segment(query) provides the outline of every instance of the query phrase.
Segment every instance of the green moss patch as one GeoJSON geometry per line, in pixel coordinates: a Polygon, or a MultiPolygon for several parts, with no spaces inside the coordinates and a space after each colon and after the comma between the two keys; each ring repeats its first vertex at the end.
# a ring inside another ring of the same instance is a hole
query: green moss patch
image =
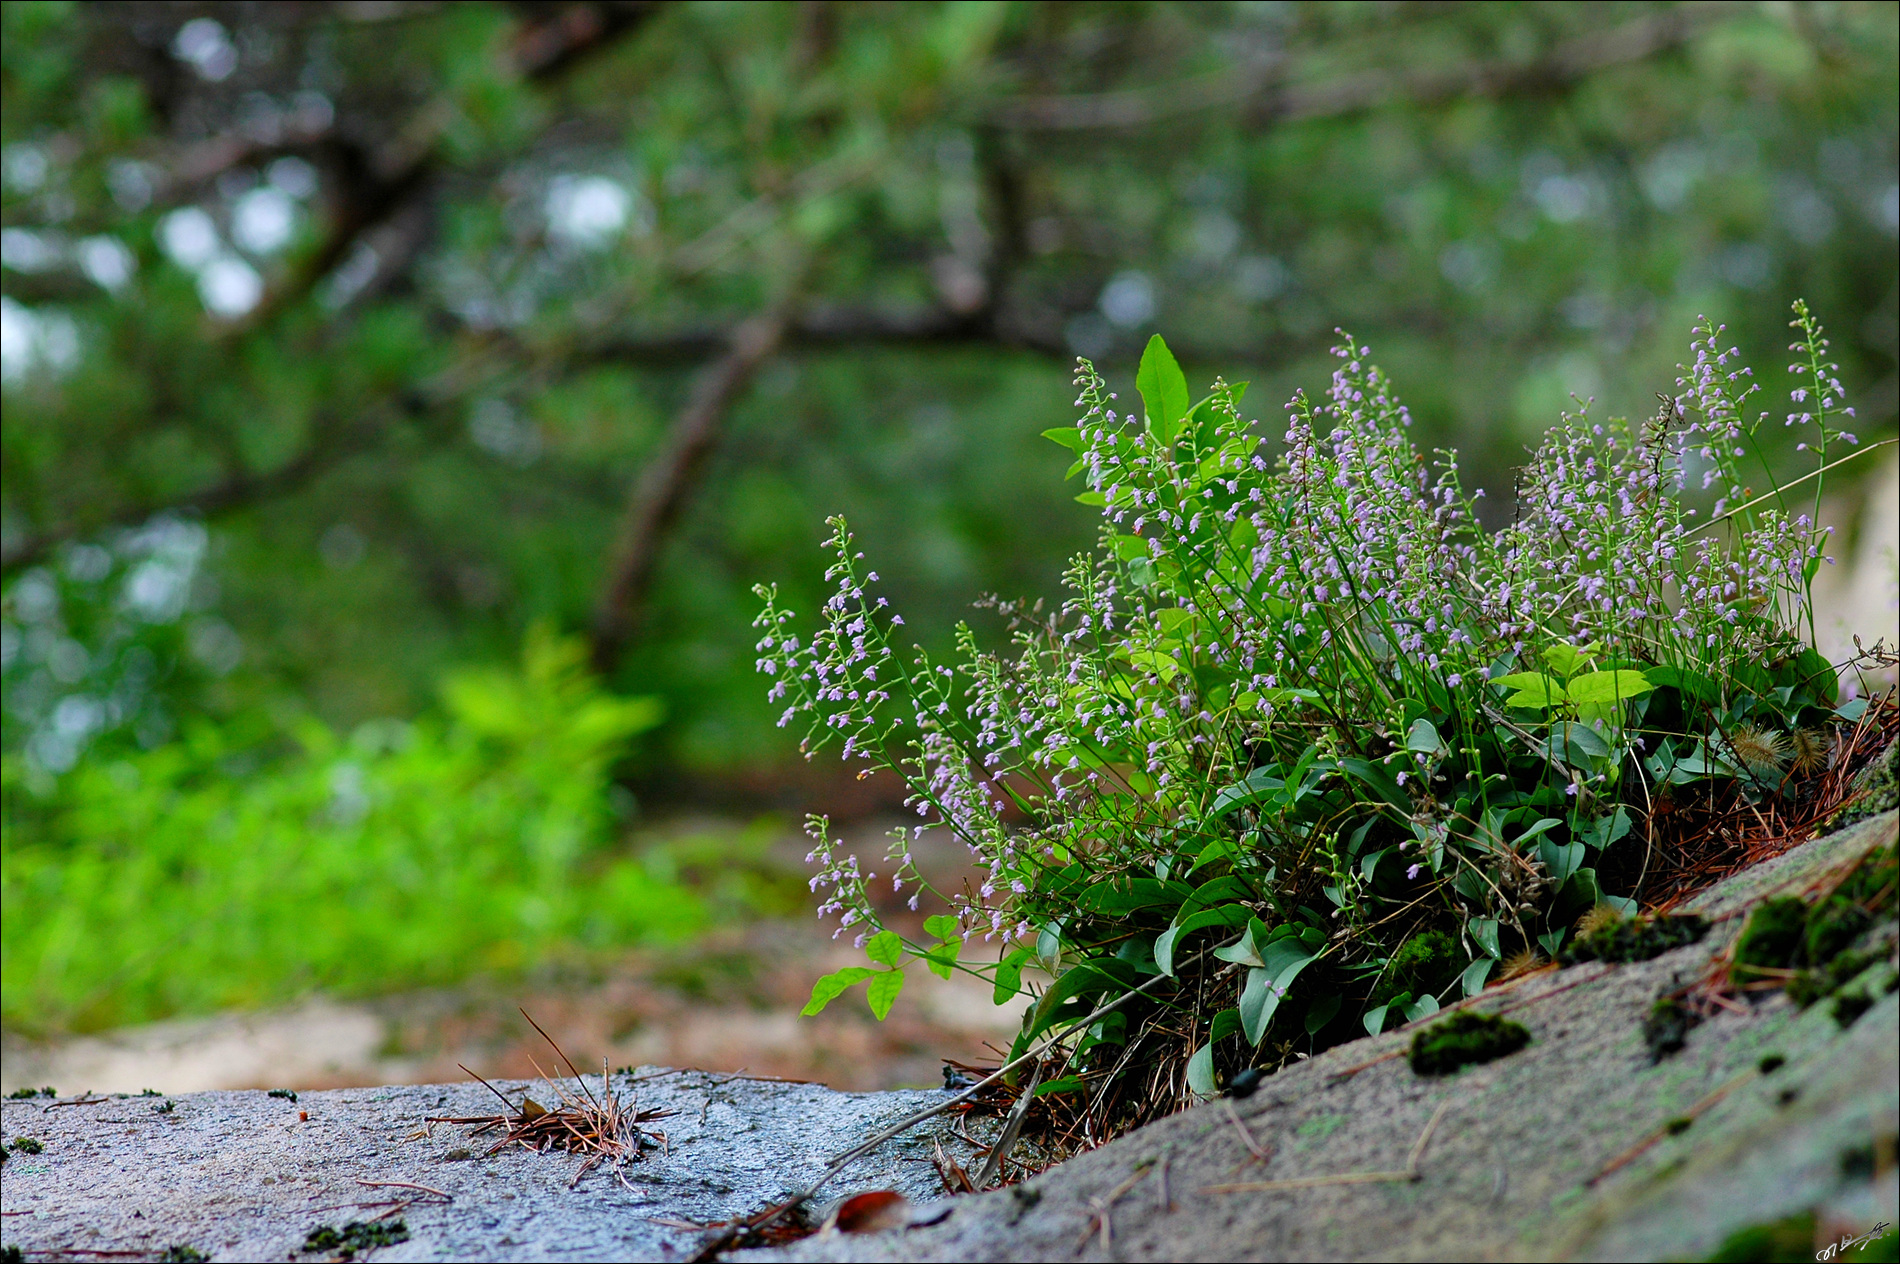
{"type": "Polygon", "coordinates": [[[1368,1005],[1375,1006],[1389,1003],[1403,991],[1415,997],[1442,992],[1462,971],[1466,962],[1454,939],[1444,931],[1429,930],[1406,939],[1393,954],[1389,964],[1372,991],[1368,1005]]]}
{"type": "Polygon", "coordinates": [[[1593,960],[1623,963],[1646,961],[1673,949],[1697,942],[1707,933],[1708,923],[1701,917],[1691,914],[1621,919],[1596,927],[1581,935],[1559,958],[1568,965],[1593,960]]]}
{"type": "Polygon", "coordinates": [[[1486,1063],[1512,1054],[1530,1044],[1530,1032],[1521,1025],[1493,1015],[1461,1011],[1416,1033],[1412,1043],[1409,1058],[1412,1069],[1419,1075],[1432,1076],[1453,1074],[1465,1066],[1486,1063]]]}
{"type": "Polygon", "coordinates": [[[1804,940],[1809,907],[1797,896],[1784,896],[1767,900],[1753,910],[1736,945],[1731,972],[1732,981],[1739,984],[1755,981],[1766,971],[1785,969],[1793,965],[1804,940]]]}
{"type": "Polygon", "coordinates": [[[340,1229],[330,1226],[317,1226],[311,1230],[302,1249],[307,1252],[333,1252],[347,1259],[357,1252],[404,1242],[410,1239],[404,1220],[397,1219],[389,1222],[368,1223],[356,1221],[348,1222],[340,1229]]]}
{"type": "Polygon", "coordinates": [[[1700,1016],[1686,1006],[1678,998],[1662,997],[1655,1002],[1643,1023],[1643,1036],[1653,1064],[1678,1052],[1686,1045],[1688,1033],[1702,1021],[1700,1016]]]}
{"type": "Polygon", "coordinates": [[[1773,1221],[1743,1228],[1730,1235],[1707,1259],[1713,1264],[1751,1264],[1757,1262],[1797,1260],[1807,1261],[1815,1258],[1816,1219],[1810,1210],[1773,1221]]]}
{"type": "MultiPolygon", "coordinates": [[[[1802,1008],[1841,992],[1842,988],[1888,954],[1886,945],[1855,948],[1883,918],[1892,920],[1900,868],[1893,845],[1871,851],[1833,892],[1810,905],[1794,895],[1767,900],[1752,912],[1736,945],[1731,980],[1743,984],[1777,971],[1794,970],[1784,990],[1802,1008]]],[[[1859,1000],[1844,1000],[1834,1008],[1843,1027],[1850,1024],[1871,1003],[1869,991],[1859,1000]]]]}

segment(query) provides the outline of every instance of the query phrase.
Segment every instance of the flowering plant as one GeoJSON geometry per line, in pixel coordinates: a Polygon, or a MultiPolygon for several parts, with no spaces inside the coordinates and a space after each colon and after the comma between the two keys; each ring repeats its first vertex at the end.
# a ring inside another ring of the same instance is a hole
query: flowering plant
{"type": "Polygon", "coordinates": [[[886,880],[944,904],[916,943],[881,924],[857,856],[842,855],[814,817],[814,886],[872,961],[819,981],[808,1013],[868,978],[873,1011],[888,1012],[910,960],[993,979],[997,1000],[1034,993],[1015,1052],[1086,1017],[1048,1094],[1067,1095],[1111,1129],[1216,1091],[1224,1076],[1417,1017],[1559,952],[1579,915],[1664,903],[1721,857],[1693,854],[1668,822],[1738,809],[1810,820],[1816,773],[1842,757],[1837,735],[1867,704],[1838,705],[1837,669],[1812,649],[1809,593],[1827,535],[1793,496],[1854,439],[1820,326],[1796,303],[1795,413],[1816,472],[1777,486],[1748,407],[1760,388],[1710,321],[1699,324],[1674,394],[1642,424],[1566,412],[1522,472],[1514,521],[1496,534],[1481,529],[1452,453],[1420,454],[1407,437],[1410,416],[1364,348],[1345,336],[1326,399],[1293,396],[1278,457],[1240,410],[1246,383],[1219,382],[1197,403],[1162,339],[1151,339],[1136,378],[1143,407],[1124,412],[1090,363],[1078,361],[1080,423],[1052,431],[1103,518],[1098,551],[1073,559],[1059,611],[988,601],[1010,624],[1013,652],[992,655],[961,625],[954,665],[898,643],[902,619],[889,610],[843,519],[831,519],[834,593],[809,641],[765,586],[759,665],[805,744],[904,778],[922,825],[895,831],[886,880]],[[918,830],[953,830],[981,866],[965,891],[929,892],[910,855],[918,830]],[[1721,498],[1706,518],[1685,502],[1696,472],[1721,498]],[[1097,1020],[1094,1003],[1147,983],[1141,998],[1097,1020]],[[975,935],[997,947],[990,962],[964,954],[975,935]]]}

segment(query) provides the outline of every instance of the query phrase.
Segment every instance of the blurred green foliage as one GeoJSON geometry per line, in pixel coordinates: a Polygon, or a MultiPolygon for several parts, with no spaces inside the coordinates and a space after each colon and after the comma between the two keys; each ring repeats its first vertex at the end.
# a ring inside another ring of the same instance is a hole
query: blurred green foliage
{"type": "MultiPolygon", "coordinates": [[[[1574,390],[1613,412],[1643,413],[1697,312],[1725,315],[1744,345],[1776,345],[1786,300],[1798,291],[1829,314],[1867,438],[1892,424],[1896,333],[1895,6],[866,4],[793,4],[6,6],[3,56],[8,377],[0,522],[15,583],[28,545],[97,540],[165,505],[207,513],[215,538],[200,606],[239,637],[246,675],[299,694],[335,724],[415,711],[448,664],[501,657],[535,617],[585,627],[623,501],[721,333],[804,272],[793,335],[732,409],[724,437],[666,546],[644,630],[615,683],[666,698],[672,719],[648,752],[664,765],[727,770],[783,760],[789,749],[751,700],[748,585],[780,575],[794,603],[819,591],[810,553],[825,512],[844,512],[876,543],[924,639],[940,641],[971,589],[1043,593],[1092,528],[1065,500],[1032,436],[1064,417],[1071,353],[1116,369],[1162,321],[1192,375],[1250,376],[1263,402],[1320,373],[1335,324],[1353,327],[1411,390],[1425,441],[1455,441],[1505,514],[1511,466],[1574,390]]],[[[188,710],[214,705],[178,676],[188,710]]]]}
{"type": "MultiPolygon", "coordinates": [[[[1146,337],[1164,324],[1191,377],[1250,378],[1270,435],[1293,383],[1324,380],[1335,325],[1349,325],[1408,388],[1422,446],[1454,442],[1504,518],[1515,465],[1572,391],[1600,399],[1594,415],[1646,415],[1696,314],[1726,317],[1743,346],[1777,346],[1795,292],[1827,313],[1864,441],[1893,427],[1899,321],[1896,6],[1596,4],[692,3],[65,4],[0,5],[0,684],[4,684],[9,936],[28,856],[117,854],[113,818],[150,821],[148,847],[186,869],[190,830],[158,786],[215,821],[214,800],[266,815],[326,800],[330,737],[236,775],[226,756],[298,712],[336,733],[429,711],[442,680],[471,663],[512,662],[531,624],[589,628],[642,476],[678,445],[686,405],[742,320],[782,310],[785,340],[731,396],[703,464],[686,471],[634,640],[605,685],[666,706],[612,775],[648,794],[715,779],[757,785],[794,753],[755,698],[749,587],[767,575],[804,611],[825,591],[812,545],[832,511],[856,523],[920,640],[942,650],[971,593],[1044,594],[1094,531],[1039,431],[1068,421],[1074,354],[1125,380],[1146,337]]],[[[112,955],[74,921],[36,958],[7,949],[8,1013],[82,1014],[112,955]]],[[[117,983],[124,1015],[266,993],[239,960],[291,960],[287,928],[241,942],[232,921],[230,984],[117,983]]],[[[443,812],[442,837],[494,838],[482,796],[428,796],[417,763],[415,801],[443,812]]],[[[547,765],[558,782],[522,791],[530,816],[583,791],[577,770],[547,765]]],[[[439,776],[475,774],[418,735],[439,776]]],[[[410,847],[323,825],[354,848],[410,847]]]]}
{"type": "Polygon", "coordinates": [[[605,772],[628,737],[658,722],[657,702],[606,696],[585,672],[583,645],[532,632],[520,671],[472,670],[449,677],[439,718],[369,721],[345,739],[313,717],[285,725],[282,735],[244,735],[205,723],[152,750],[81,763],[48,797],[22,792],[23,758],[5,755],[3,1012],[8,1027],[29,1031],[85,1029],[191,1011],[279,1002],[313,988],[346,994],[442,984],[473,972],[506,973],[563,956],[690,934],[704,921],[698,896],[637,860],[603,852],[614,818],[605,772]],[[272,753],[259,737],[288,739],[295,748],[272,753]]]}

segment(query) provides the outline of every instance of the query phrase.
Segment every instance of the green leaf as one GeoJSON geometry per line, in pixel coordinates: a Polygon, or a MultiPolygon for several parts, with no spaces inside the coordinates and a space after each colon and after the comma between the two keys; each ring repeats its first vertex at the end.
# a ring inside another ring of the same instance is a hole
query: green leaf
{"type": "Polygon", "coordinates": [[[1158,905],[1179,906],[1193,894],[1193,888],[1181,882],[1162,882],[1152,879],[1111,879],[1095,884],[1084,891],[1079,904],[1087,911],[1108,914],[1125,913],[1158,905]]]}
{"type": "Polygon", "coordinates": [[[1316,999],[1309,1008],[1304,1021],[1304,1026],[1309,1035],[1316,1034],[1328,1024],[1337,1014],[1342,1004],[1341,998],[1335,994],[1316,999]]]}
{"type": "Polygon", "coordinates": [[[1599,850],[1613,844],[1629,834],[1632,827],[1632,820],[1627,807],[1620,804],[1612,813],[1597,818],[1585,833],[1583,841],[1599,850]]]}
{"type": "Polygon", "coordinates": [[[1142,397],[1150,428],[1164,443],[1171,444],[1179,434],[1180,424],[1188,413],[1190,402],[1185,378],[1175,358],[1159,334],[1152,335],[1144,351],[1137,374],[1137,388],[1142,397]]]}
{"type": "Polygon", "coordinates": [[[1376,1036],[1382,1031],[1386,1018],[1392,1009],[1397,1008],[1402,1014],[1404,1007],[1412,1001],[1411,992],[1402,992],[1389,1003],[1367,1011],[1362,1018],[1362,1022],[1368,1034],[1376,1036]]]}
{"type": "Polygon", "coordinates": [[[1211,816],[1217,819],[1238,808],[1281,797],[1285,784],[1277,766],[1270,765],[1254,769],[1242,780],[1224,788],[1216,795],[1210,810],[1211,816]]]}
{"type": "Polygon", "coordinates": [[[1214,1078],[1213,1061],[1213,1044],[1211,1040],[1192,1055],[1187,1066],[1187,1081],[1191,1091],[1203,1098],[1212,1098],[1218,1095],[1219,1090],[1214,1078]]]}
{"type": "Polygon", "coordinates": [[[1241,849],[1234,843],[1227,840],[1216,839],[1205,846],[1197,855],[1187,873],[1190,877],[1202,867],[1225,860],[1233,860],[1241,856],[1241,849]]]}
{"type": "Polygon", "coordinates": [[[903,971],[896,969],[877,973],[867,987],[867,1000],[874,1017],[881,1022],[886,1018],[903,987],[905,977],[903,971]]]}
{"type": "Polygon", "coordinates": [[[1408,1022],[1415,1022],[1439,1011],[1440,1006],[1435,997],[1429,994],[1423,994],[1403,1011],[1408,1022]]]}
{"type": "Polygon", "coordinates": [[[1251,912],[1242,905],[1226,905],[1217,908],[1201,910],[1189,916],[1158,936],[1155,943],[1154,954],[1156,964],[1164,974],[1173,975],[1172,960],[1176,943],[1193,931],[1216,925],[1237,926],[1245,924],[1251,912]]]}
{"type": "Polygon", "coordinates": [[[930,970],[941,978],[950,979],[954,971],[961,951],[962,943],[961,938],[949,938],[924,955],[924,961],[930,970]]]}
{"type": "Polygon", "coordinates": [[[1655,688],[1642,673],[1629,670],[1591,672],[1571,679],[1565,687],[1568,697],[1579,704],[1604,703],[1633,699],[1651,691],[1655,688]]]}
{"type": "Polygon", "coordinates": [[[1576,647],[1562,642],[1549,647],[1542,653],[1543,661],[1560,677],[1567,680],[1573,675],[1603,648],[1601,643],[1594,642],[1582,647],[1576,647]]]}
{"type": "Polygon", "coordinates": [[[1075,1091],[1085,1087],[1086,1083],[1081,1077],[1067,1076],[1038,1085],[1033,1096],[1038,1097],[1075,1091]]]}
{"type": "Polygon", "coordinates": [[[1648,669],[1643,673],[1645,679],[1658,688],[1673,687],[1694,700],[1704,704],[1713,704],[1720,700],[1721,690],[1705,676],[1670,666],[1661,666],[1648,669]]]}
{"type": "Polygon", "coordinates": [[[1483,952],[1490,958],[1501,958],[1501,953],[1498,936],[1499,924],[1497,919],[1487,918],[1473,918],[1467,925],[1472,938],[1483,952]]]}
{"type": "Polygon", "coordinates": [[[1537,937],[1539,943],[1544,949],[1547,955],[1554,958],[1561,946],[1566,934],[1565,929],[1560,929],[1542,934],[1537,937]]]}
{"type": "Polygon", "coordinates": [[[925,920],[923,927],[925,933],[941,940],[946,940],[960,936],[960,923],[957,917],[946,915],[935,915],[925,920]]]}
{"type": "Polygon", "coordinates": [[[1355,758],[1337,760],[1338,768],[1372,788],[1387,803],[1405,814],[1410,814],[1413,806],[1410,799],[1396,781],[1392,773],[1381,765],[1355,758]]]}
{"type": "Polygon", "coordinates": [[[1430,721],[1424,718],[1419,718],[1413,722],[1408,732],[1405,748],[1413,752],[1429,755],[1437,755],[1445,753],[1447,748],[1436,728],[1430,721]]]}
{"type": "Polygon", "coordinates": [[[1083,445],[1080,428],[1072,426],[1047,429],[1040,433],[1043,437],[1073,452],[1080,452],[1083,445]]]}
{"type": "MultiPolygon", "coordinates": [[[[1465,996],[1475,995],[1482,991],[1491,971],[1497,963],[1495,956],[1483,956],[1471,962],[1464,972],[1461,979],[1462,989],[1465,996]]],[[[1495,938],[1495,926],[1493,933],[1495,938]]]]}
{"type": "Polygon", "coordinates": [[[1007,955],[998,963],[993,992],[994,1003],[1000,1005],[1021,993],[1021,975],[1024,967],[1031,959],[1033,954],[1026,948],[1018,948],[1007,955]]]}
{"type": "Polygon", "coordinates": [[[1125,962],[1099,958],[1070,967],[1044,992],[1018,1040],[1019,1045],[1032,1041],[1053,1024],[1082,1018],[1087,1011],[1078,1008],[1066,1014],[1063,1008],[1070,999],[1088,993],[1129,987],[1140,981],[1138,973],[1125,962]]]}
{"type": "Polygon", "coordinates": [[[1138,587],[1144,589],[1151,587],[1156,582],[1157,574],[1153,561],[1146,557],[1134,559],[1128,562],[1128,571],[1131,581],[1138,587]]]}
{"type": "Polygon", "coordinates": [[[1036,959],[1043,968],[1052,975],[1060,972],[1060,965],[1063,922],[1060,918],[1041,927],[1038,935],[1035,952],[1036,959]]]}
{"type": "Polygon", "coordinates": [[[879,972],[868,967],[852,966],[822,977],[814,983],[810,999],[801,1012],[805,1016],[816,1015],[852,985],[879,972]]]}
{"type": "Polygon", "coordinates": [[[1215,949],[1213,955],[1218,959],[1259,968],[1268,964],[1263,956],[1271,933],[1258,918],[1251,917],[1239,943],[1215,949]]]}
{"type": "Polygon", "coordinates": [[[1490,683],[1510,688],[1515,691],[1507,700],[1507,706],[1531,709],[1548,709],[1566,701],[1567,696],[1563,685],[1545,674],[1527,672],[1514,674],[1496,679],[1490,683]]]}
{"type": "Polygon", "coordinates": [[[1547,836],[1538,841],[1539,856],[1551,876],[1552,883],[1559,888],[1581,867],[1585,858],[1585,848],[1582,842],[1559,844],[1547,836]]]}
{"type": "Polygon", "coordinates": [[[1532,840],[1565,822],[1560,818],[1552,817],[1544,817],[1539,819],[1517,836],[1512,845],[1520,850],[1532,840]]]}
{"type": "Polygon", "coordinates": [[[1265,955],[1268,967],[1249,970],[1247,982],[1243,987],[1239,1008],[1243,1030],[1250,1043],[1258,1048],[1280,1004],[1297,976],[1317,956],[1295,937],[1287,937],[1266,945],[1265,955]]]}
{"type": "Polygon", "coordinates": [[[1238,1009],[1230,1007],[1217,1012],[1210,1026],[1210,1043],[1226,1038],[1240,1031],[1242,1026],[1238,1009]]]}
{"type": "Polygon", "coordinates": [[[870,960],[889,966],[897,966],[903,957],[904,949],[902,939],[896,932],[887,930],[872,937],[866,944],[864,950],[866,955],[870,960]]]}

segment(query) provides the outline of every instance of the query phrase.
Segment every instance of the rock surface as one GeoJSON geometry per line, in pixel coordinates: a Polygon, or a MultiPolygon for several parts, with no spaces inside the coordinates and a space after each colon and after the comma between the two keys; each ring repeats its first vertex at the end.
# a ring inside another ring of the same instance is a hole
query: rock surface
{"type": "MultiPolygon", "coordinates": [[[[1801,1011],[1777,991],[1695,1026],[1681,1052],[1652,1065],[1640,1028],[1657,994],[1693,979],[1733,937],[1754,901],[1801,886],[1896,836],[1892,812],[1757,867],[1707,892],[1692,906],[1717,922],[1705,940],[1640,964],[1572,966],[1489,991],[1476,1007],[1524,1023],[1534,1039],[1521,1053],[1441,1079],[1419,1078],[1404,1061],[1405,1031],[1343,1045],[1273,1077],[1247,1102],[1217,1102],[1171,1117],[1010,1190],[955,1201],[940,1224],[906,1231],[813,1237],[784,1248],[735,1252],[742,1259],[1704,1259],[1737,1229],[1813,1211],[1822,1241],[1899,1219],[1894,1150],[1900,1123],[1900,995],[1888,993],[1844,1030],[1823,1003],[1801,1011]],[[1382,1178],[1221,1193],[1209,1186],[1367,1174],[1382,1178]],[[1271,1157],[1252,1159],[1235,1117],[1271,1157]]],[[[41,1141],[41,1154],[16,1153],[4,1166],[4,1240],[34,1258],[191,1245],[217,1259],[296,1259],[312,1227],[371,1217],[384,1208],[355,1206],[420,1191],[358,1183],[403,1180],[447,1192],[452,1203],[425,1194],[402,1212],[410,1240],[366,1253],[374,1260],[684,1259],[702,1236],[664,1221],[703,1223],[754,1211],[820,1170],[825,1159],[939,1095],[924,1091],[858,1095],[688,1072],[638,1083],[641,1104],[681,1111],[662,1123],[671,1144],[627,1169],[629,1188],[600,1170],[568,1189],[577,1159],[511,1151],[483,1161],[451,1161],[454,1150],[482,1147],[448,1124],[421,1132],[427,1115],[484,1113],[499,1104],[477,1085],[307,1093],[296,1104],[257,1092],[182,1095],[167,1115],[139,1097],[48,1109],[45,1101],[5,1103],[4,1133],[41,1141]]],[[[939,1120],[849,1168],[834,1192],[890,1187],[924,1200],[939,1188],[927,1158],[938,1140],[966,1165],[971,1152],[939,1120]]]]}
{"type": "MultiPolygon", "coordinates": [[[[501,1103],[477,1084],[307,1092],[290,1101],[261,1091],[196,1093],[172,1098],[123,1097],[70,1107],[37,1100],[4,1102],[4,1134],[39,1141],[40,1153],[13,1152],[3,1168],[4,1240],[31,1260],[127,1250],[155,1258],[179,1244],[218,1260],[316,1260],[336,1252],[301,1250],[313,1228],[373,1220],[396,1200],[417,1199],[399,1212],[410,1240],[358,1255],[372,1260],[677,1260],[691,1257],[704,1235],[690,1226],[749,1213],[820,1174],[828,1158],[941,1096],[927,1091],[845,1094],[814,1086],[687,1072],[634,1083],[638,1106],[679,1112],[649,1125],[667,1134],[667,1145],[624,1167],[625,1183],[598,1167],[569,1189],[580,1158],[511,1148],[482,1159],[491,1137],[470,1138],[465,1127],[426,1123],[429,1116],[495,1114],[501,1103]],[[416,1188],[369,1182],[405,1182],[443,1192],[450,1202],[416,1188]]],[[[942,1125],[919,1129],[848,1168],[843,1179],[858,1187],[894,1187],[918,1199],[941,1195],[928,1155],[942,1125]]],[[[547,1105],[546,1085],[512,1080],[496,1085],[517,1102],[526,1091],[547,1105]]]]}

